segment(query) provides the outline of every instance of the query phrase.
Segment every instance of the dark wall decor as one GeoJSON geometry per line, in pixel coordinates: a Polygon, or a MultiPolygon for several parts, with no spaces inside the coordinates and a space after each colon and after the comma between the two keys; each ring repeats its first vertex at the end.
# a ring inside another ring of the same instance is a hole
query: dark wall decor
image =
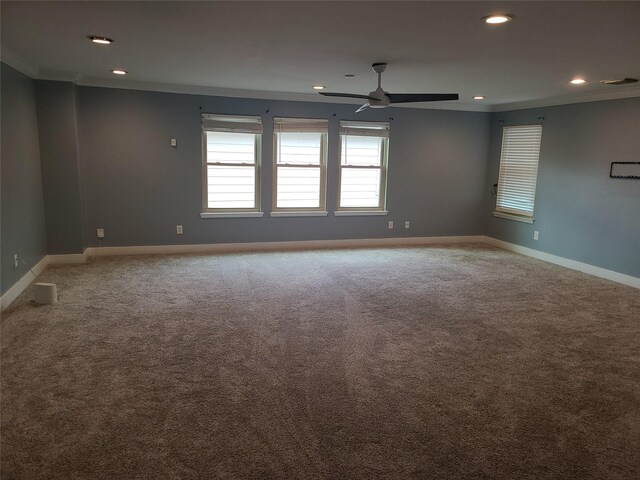
{"type": "Polygon", "coordinates": [[[640,179],[640,162],[611,162],[610,173],[610,178],[636,179],[640,179]]]}

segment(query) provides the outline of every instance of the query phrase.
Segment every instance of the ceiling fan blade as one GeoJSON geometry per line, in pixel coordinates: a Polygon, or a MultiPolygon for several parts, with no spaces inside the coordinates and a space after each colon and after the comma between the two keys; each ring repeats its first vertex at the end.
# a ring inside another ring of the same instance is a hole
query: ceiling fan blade
{"type": "Polygon", "coordinates": [[[371,100],[375,100],[376,99],[367,95],[352,94],[346,93],[342,93],[322,92],[318,92],[320,95],[334,97],[356,98],[371,100]]]}
{"type": "Polygon", "coordinates": [[[391,103],[404,103],[427,102],[437,101],[456,100],[460,99],[458,94],[446,94],[387,94],[391,103]]]}
{"type": "Polygon", "coordinates": [[[364,104],[355,111],[355,113],[358,113],[364,110],[369,107],[369,103],[368,102],[364,104]]]}

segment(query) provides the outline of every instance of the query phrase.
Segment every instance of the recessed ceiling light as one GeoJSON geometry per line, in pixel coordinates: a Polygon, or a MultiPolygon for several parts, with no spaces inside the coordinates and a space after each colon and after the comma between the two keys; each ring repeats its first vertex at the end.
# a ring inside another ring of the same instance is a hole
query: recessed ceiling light
{"type": "Polygon", "coordinates": [[[570,83],[574,85],[580,85],[586,83],[586,80],[585,80],[581,78],[575,78],[571,80],[570,83]]]}
{"type": "Polygon", "coordinates": [[[88,38],[93,42],[99,44],[107,45],[112,43],[115,42],[111,39],[107,37],[99,36],[89,36],[88,38]]]}
{"type": "Polygon", "coordinates": [[[514,18],[512,15],[506,14],[495,14],[497,15],[492,15],[484,17],[482,19],[485,23],[492,24],[500,24],[505,23],[510,21],[514,18]]]}
{"type": "Polygon", "coordinates": [[[128,72],[124,70],[119,69],[116,69],[112,70],[112,73],[118,75],[126,75],[128,72]]]}
{"type": "Polygon", "coordinates": [[[482,100],[486,98],[485,96],[474,96],[473,99],[476,100],[482,100]]]}
{"type": "Polygon", "coordinates": [[[314,85],[312,88],[315,90],[321,90],[325,89],[325,86],[321,85],[314,85]]]}

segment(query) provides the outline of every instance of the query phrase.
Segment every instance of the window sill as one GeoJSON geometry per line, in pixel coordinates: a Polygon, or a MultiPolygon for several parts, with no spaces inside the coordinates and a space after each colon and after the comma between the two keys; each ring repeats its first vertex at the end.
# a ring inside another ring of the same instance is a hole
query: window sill
{"type": "Polygon", "coordinates": [[[248,212],[203,212],[199,214],[202,219],[213,218],[258,218],[263,217],[264,213],[262,212],[252,212],[246,211],[248,212]]]}
{"type": "Polygon", "coordinates": [[[494,211],[493,214],[496,217],[512,220],[513,220],[525,223],[533,224],[534,222],[534,218],[532,217],[528,217],[512,214],[502,212],[494,211]]]}
{"type": "Polygon", "coordinates": [[[383,216],[388,214],[388,211],[384,210],[367,211],[363,210],[364,211],[350,210],[342,210],[334,212],[334,216],[383,216]]]}
{"type": "Polygon", "coordinates": [[[305,217],[324,216],[328,216],[328,211],[274,211],[270,212],[270,217],[305,217]]]}

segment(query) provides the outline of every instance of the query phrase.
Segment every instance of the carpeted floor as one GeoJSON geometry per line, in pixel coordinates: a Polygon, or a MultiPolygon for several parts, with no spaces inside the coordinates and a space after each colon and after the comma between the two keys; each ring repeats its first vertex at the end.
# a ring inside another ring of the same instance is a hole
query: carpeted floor
{"type": "Polygon", "coordinates": [[[39,279],[57,283],[62,302],[53,306],[34,306],[29,290],[2,316],[1,480],[26,479],[636,479],[640,477],[640,290],[481,245],[450,247],[310,251],[298,252],[96,258],[86,265],[49,268],[39,279]]]}

